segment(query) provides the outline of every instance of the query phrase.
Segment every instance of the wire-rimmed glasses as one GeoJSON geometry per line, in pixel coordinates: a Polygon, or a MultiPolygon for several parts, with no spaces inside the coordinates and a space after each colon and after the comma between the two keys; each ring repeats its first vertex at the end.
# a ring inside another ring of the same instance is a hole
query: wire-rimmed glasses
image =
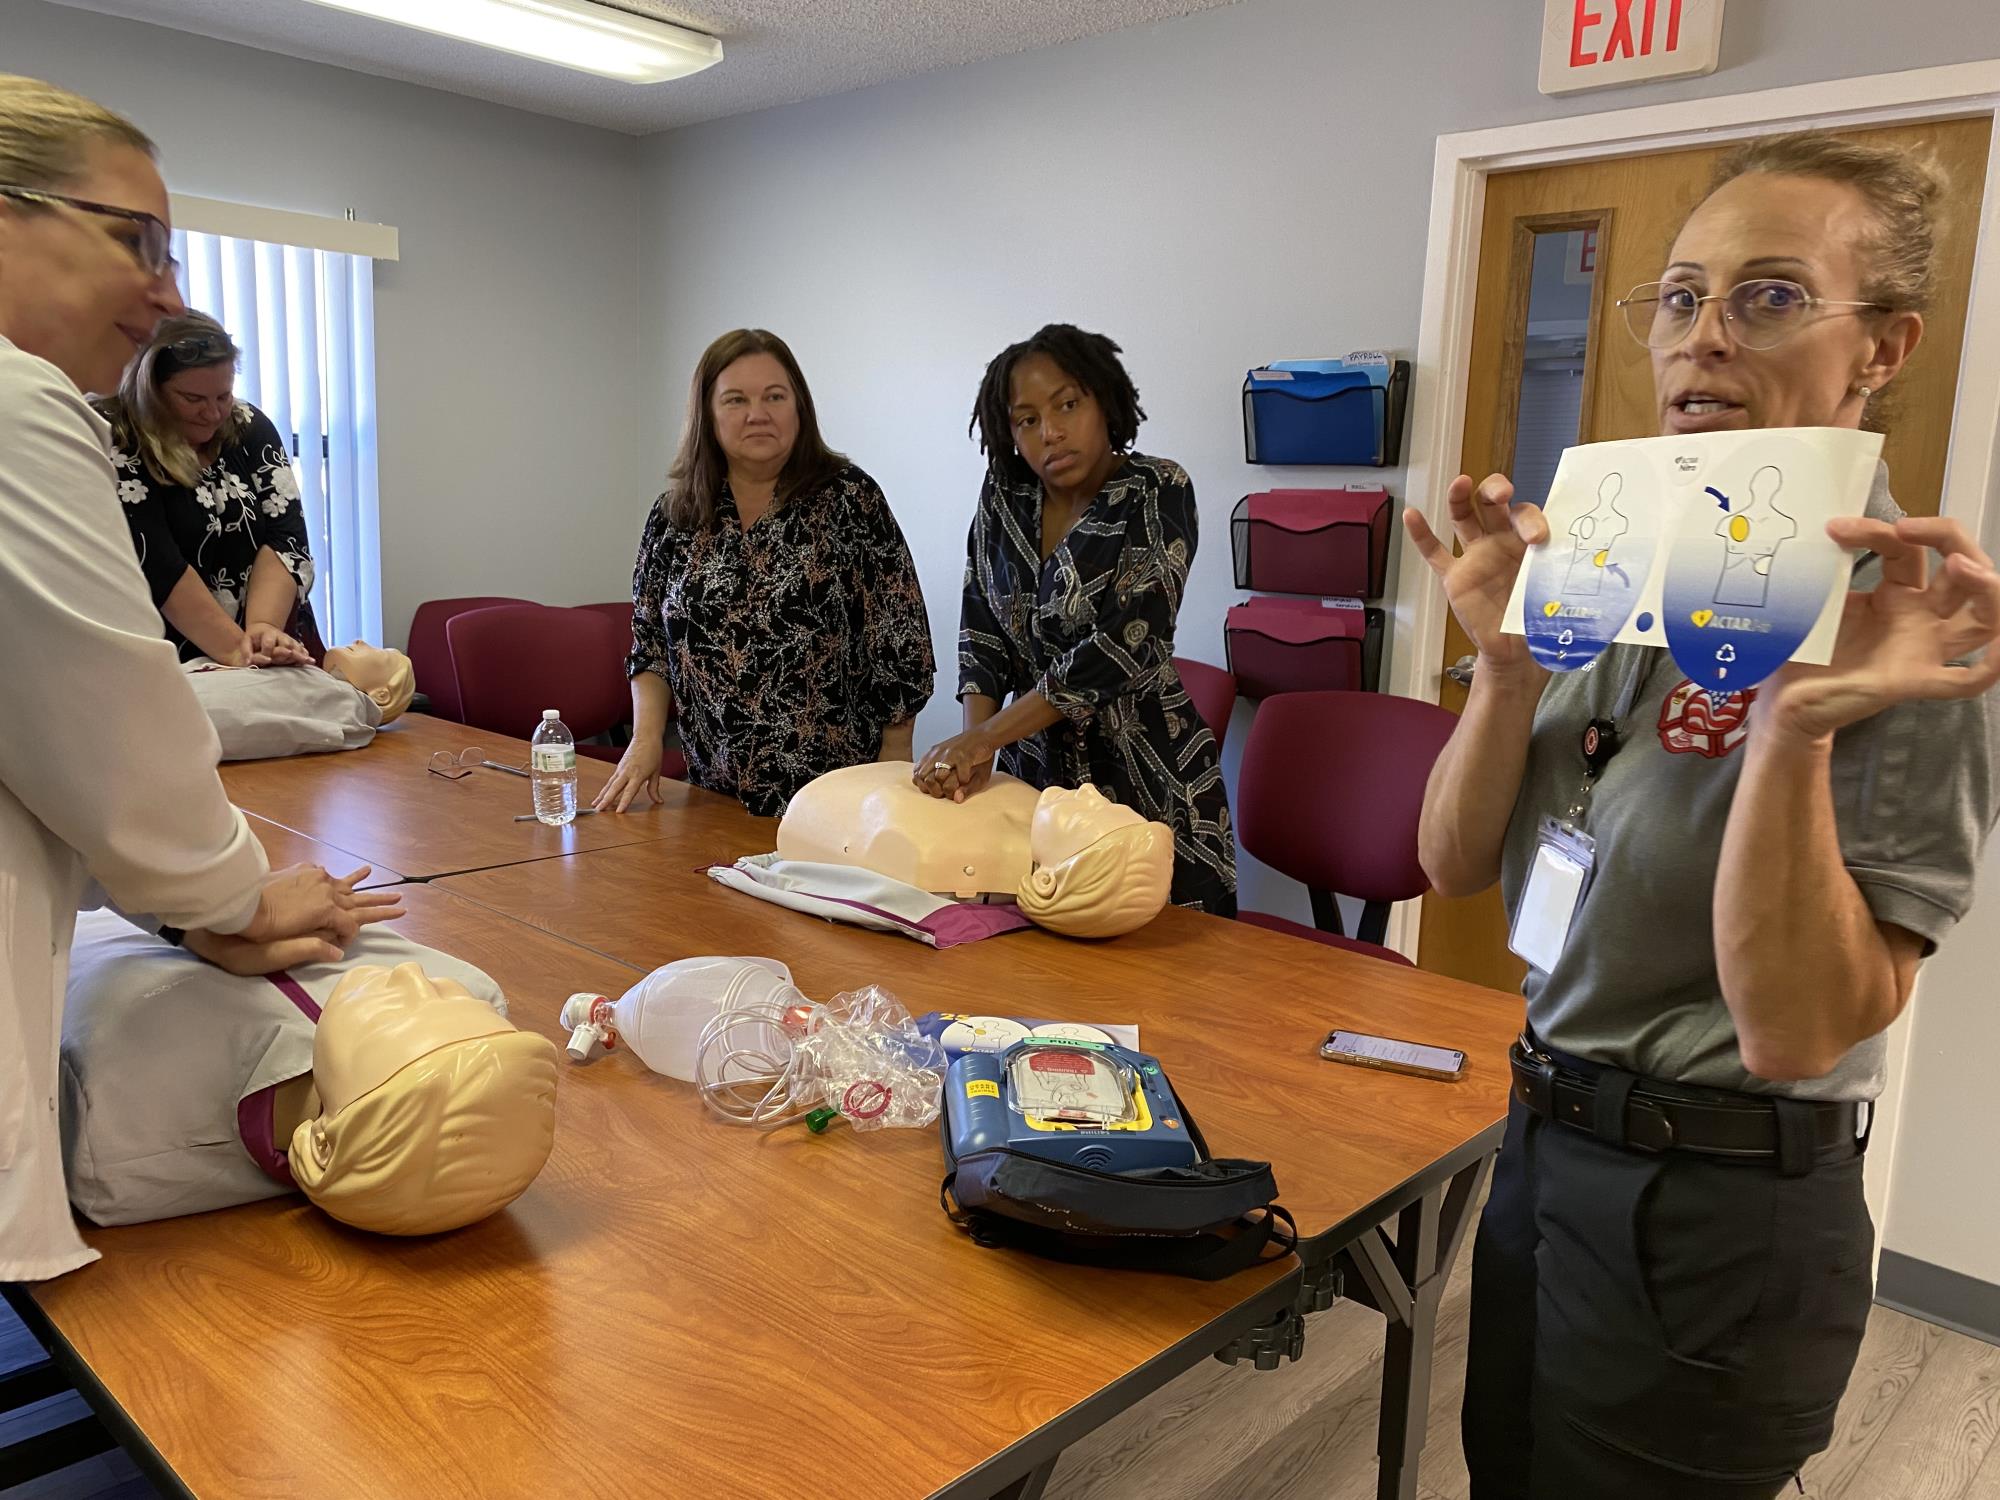
{"type": "Polygon", "coordinates": [[[1616,304],[1624,313],[1629,331],[1640,344],[1655,351],[1676,347],[1694,331],[1704,303],[1722,302],[1724,327],[1737,346],[1755,351],[1769,350],[1817,320],[1824,310],[1842,308],[1891,311],[1884,303],[1820,298],[1798,283],[1784,279],[1760,278],[1740,282],[1725,293],[1702,295],[1686,283],[1665,281],[1639,285],[1616,304]]]}
{"type": "Polygon", "coordinates": [[[427,766],[427,773],[456,781],[483,767],[526,778],[531,775],[529,768],[498,762],[487,758],[483,748],[473,746],[456,753],[444,750],[433,752],[427,766]]]}

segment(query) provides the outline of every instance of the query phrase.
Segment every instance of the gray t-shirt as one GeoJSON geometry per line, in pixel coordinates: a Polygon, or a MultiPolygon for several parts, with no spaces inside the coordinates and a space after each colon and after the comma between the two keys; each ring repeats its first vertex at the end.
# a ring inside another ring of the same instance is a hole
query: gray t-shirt
{"type": "MultiPolygon", "coordinates": [[[[1515,912],[1545,816],[1561,818],[1583,781],[1580,737],[1591,718],[1611,719],[1630,680],[1639,681],[1631,710],[1620,722],[1621,743],[1590,797],[1582,827],[1595,841],[1594,873],[1553,973],[1531,969],[1524,985],[1529,1022],[1544,1041],[1560,1050],[1648,1076],[1700,1085],[1828,1099],[1871,1100],[1883,1088],[1886,1042],[1880,1035],[1859,1043],[1824,1078],[1776,1084],[1747,1074],[1717,974],[1712,906],[1724,832],[1740,771],[1751,691],[1715,696],[1691,683],[1662,648],[1612,646],[1590,669],[1552,678],[1537,709],[1527,765],[1505,844],[1502,881],[1507,910],[1515,912]]],[[[1837,733],[1830,776],[1844,864],[1876,917],[1937,943],[1970,905],[1981,848],[2000,810],[2000,689],[1973,700],[1907,701],[1837,733]]],[[[1869,517],[1892,520],[1902,514],[1889,495],[1884,466],[1867,505],[1869,517]]],[[[1855,569],[1856,588],[1879,581],[1879,560],[1867,558],[1855,569]]]]}

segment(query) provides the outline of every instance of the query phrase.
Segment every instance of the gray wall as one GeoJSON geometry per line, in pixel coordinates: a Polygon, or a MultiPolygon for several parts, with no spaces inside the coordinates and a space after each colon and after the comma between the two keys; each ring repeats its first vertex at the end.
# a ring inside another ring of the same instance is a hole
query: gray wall
{"type": "Polygon", "coordinates": [[[413,607],[427,596],[513,592],[559,604],[625,596],[652,444],[634,440],[641,409],[633,385],[639,335],[630,316],[638,274],[635,140],[446,94],[33,0],[0,0],[0,69],[50,78],[129,114],[159,142],[170,187],[200,196],[396,224],[403,259],[377,266],[379,453],[386,640],[400,646],[413,607]]]}

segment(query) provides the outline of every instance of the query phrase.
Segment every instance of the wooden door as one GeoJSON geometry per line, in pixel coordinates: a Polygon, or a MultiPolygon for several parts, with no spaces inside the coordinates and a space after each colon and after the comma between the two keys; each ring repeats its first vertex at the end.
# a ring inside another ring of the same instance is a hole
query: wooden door
{"type": "MultiPolygon", "coordinates": [[[[1657,279],[1679,226],[1703,194],[1716,164],[1733,147],[1721,146],[1496,174],[1489,179],[1483,220],[1461,469],[1475,477],[1512,471],[1519,456],[1539,473],[1553,427],[1576,422],[1568,441],[1593,442],[1653,435],[1656,431],[1649,353],[1630,337],[1614,304],[1630,287],[1657,279]],[[1563,360],[1537,357],[1545,351],[1568,355],[1577,385],[1567,404],[1544,397],[1546,366],[1563,360]],[[1580,348],[1563,342],[1577,314],[1585,321],[1580,348]],[[1560,259],[1563,280],[1546,273],[1560,259]]],[[[1984,116],[1849,132],[1855,138],[1928,150],[1950,175],[1952,190],[1940,244],[1939,284],[1924,339],[1892,390],[1885,450],[1899,503],[1911,513],[1938,513],[1992,119],[1984,116]]],[[[1431,895],[1424,902],[1420,962],[1427,969],[1502,988],[1518,988],[1526,967],[1507,950],[1505,916],[1497,887],[1462,901],[1431,895]]],[[[1455,620],[1448,620],[1441,667],[1449,669],[1472,649],[1455,620]]],[[[1446,676],[1438,701],[1455,712],[1463,708],[1465,688],[1446,676]]]]}

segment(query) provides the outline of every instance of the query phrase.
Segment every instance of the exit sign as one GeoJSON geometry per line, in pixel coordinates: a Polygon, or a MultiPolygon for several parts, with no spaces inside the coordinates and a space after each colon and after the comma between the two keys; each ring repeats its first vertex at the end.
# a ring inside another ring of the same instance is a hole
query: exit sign
{"type": "Polygon", "coordinates": [[[1706,74],[1718,67],[1724,0],[1546,0],[1539,83],[1543,94],[1557,94],[1649,80],[1706,74]]]}

